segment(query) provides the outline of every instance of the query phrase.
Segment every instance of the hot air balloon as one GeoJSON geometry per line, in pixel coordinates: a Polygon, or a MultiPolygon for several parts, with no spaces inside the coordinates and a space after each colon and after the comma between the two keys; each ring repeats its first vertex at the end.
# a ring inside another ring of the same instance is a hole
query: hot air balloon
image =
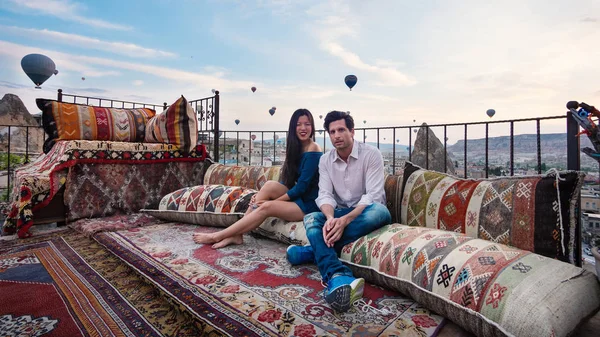
{"type": "Polygon", "coordinates": [[[415,133],[419,130],[416,129],[414,129],[413,132],[415,133]]]}
{"type": "Polygon", "coordinates": [[[85,81],[85,77],[81,77],[81,80],[85,81]]]}
{"type": "Polygon", "coordinates": [[[495,110],[493,109],[488,109],[486,112],[486,113],[490,118],[494,116],[495,114],[495,110]]]}
{"type": "Polygon", "coordinates": [[[363,120],[363,123],[366,124],[366,120],[363,120]]]}
{"type": "Polygon", "coordinates": [[[350,91],[351,91],[354,86],[356,85],[357,81],[357,77],[354,75],[347,75],[344,80],[346,85],[349,87],[350,91]]]}
{"type": "Polygon", "coordinates": [[[214,95],[216,92],[216,91],[217,90],[213,89],[211,90],[214,95]]]}
{"type": "Polygon", "coordinates": [[[251,87],[251,91],[254,92],[256,91],[256,87],[252,86],[254,87],[251,87]]]}
{"type": "Polygon", "coordinates": [[[256,139],[256,135],[251,135],[251,139],[254,141],[256,139]]]}
{"type": "Polygon", "coordinates": [[[271,116],[273,116],[275,112],[275,109],[271,108],[270,110],[269,108],[269,112],[271,116]]]}
{"type": "Polygon", "coordinates": [[[239,125],[240,121],[241,120],[237,119],[235,121],[236,125],[239,125]]]}
{"type": "Polygon", "coordinates": [[[54,75],[58,74],[55,63],[48,57],[44,55],[38,54],[28,54],[22,58],[21,62],[21,66],[23,70],[26,74],[33,82],[35,84],[37,89],[41,89],[40,85],[41,86],[53,73],[54,75]]]}
{"type": "Polygon", "coordinates": [[[399,143],[399,139],[396,139],[396,142],[399,143]]]}
{"type": "Polygon", "coordinates": [[[323,117],[323,115],[319,115],[319,118],[322,119],[323,117]]]}
{"type": "Polygon", "coordinates": [[[385,142],[386,138],[386,137],[383,138],[385,142]]]}
{"type": "Polygon", "coordinates": [[[319,132],[318,130],[319,134],[322,134],[323,130],[319,130],[319,132]]]}
{"type": "Polygon", "coordinates": [[[270,109],[276,110],[276,107],[274,106],[270,109]]]}

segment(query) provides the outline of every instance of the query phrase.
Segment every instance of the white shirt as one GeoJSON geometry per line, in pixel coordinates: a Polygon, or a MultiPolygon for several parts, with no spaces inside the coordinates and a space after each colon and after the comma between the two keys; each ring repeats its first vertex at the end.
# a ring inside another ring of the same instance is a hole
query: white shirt
{"type": "Polygon", "coordinates": [[[319,192],[318,197],[315,201],[319,208],[325,204],[340,208],[355,207],[359,205],[369,205],[375,202],[386,205],[384,186],[384,165],[382,155],[377,148],[354,140],[352,151],[348,158],[347,163],[342,160],[335,149],[330,150],[320,158],[319,167],[319,192]]]}

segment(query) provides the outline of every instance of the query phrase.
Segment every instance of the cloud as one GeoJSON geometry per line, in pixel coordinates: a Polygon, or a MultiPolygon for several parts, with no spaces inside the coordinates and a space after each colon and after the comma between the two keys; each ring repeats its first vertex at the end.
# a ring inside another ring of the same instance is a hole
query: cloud
{"type": "Polygon", "coordinates": [[[53,59],[61,73],[59,75],[65,72],[79,72],[87,77],[102,76],[117,76],[122,73],[118,70],[127,71],[134,71],[148,74],[154,76],[179,82],[188,83],[195,83],[199,85],[204,85],[208,82],[214,87],[220,90],[246,90],[255,84],[255,82],[230,80],[222,77],[197,73],[171,68],[116,60],[104,58],[69,54],[50,50],[42,50],[35,48],[0,40],[0,55],[6,55],[16,60],[20,60],[22,56],[31,53],[42,53],[53,59]]]}
{"type": "Polygon", "coordinates": [[[135,80],[131,83],[136,86],[140,86],[144,84],[144,81],[140,80],[135,80]]]}
{"type": "Polygon", "coordinates": [[[112,23],[99,19],[84,16],[81,12],[83,12],[84,8],[81,4],[73,2],[69,0],[8,0],[18,7],[9,9],[20,10],[27,14],[40,14],[54,16],[60,19],[68,21],[72,21],[98,28],[117,30],[132,30],[132,27],[124,25],[112,23]]]}
{"type": "Polygon", "coordinates": [[[344,64],[354,69],[370,74],[371,84],[379,86],[410,86],[417,83],[415,79],[398,70],[397,66],[388,61],[383,63],[381,59],[376,59],[373,64],[363,60],[359,55],[348,48],[342,45],[342,40],[349,38],[358,38],[360,27],[359,20],[346,3],[339,1],[330,1],[321,3],[313,6],[307,10],[307,14],[315,19],[314,24],[311,24],[311,30],[317,39],[321,49],[341,60],[344,64]]]}
{"type": "Polygon", "coordinates": [[[10,89],[14,89],[27,88],[28,86],[21,84],[11,82],[7,81],[0,81],[0,87],[8,88],[10,89]]]}
{"type": "Polygon", "coordinates": [[[51,40],[56,43],[60,43],[88,49],[100,50],[116,54],[125,55],[130,57],[141,58],[177,57],[177,55],[173,53],[165,51],[142,47],[136,44],[121,42],[105,41],[90,37],[75,34],[59,32],[46,29],[35,29],[0,25],[0,29],[7,33],[32,38],[44,40],[51,40]]]}

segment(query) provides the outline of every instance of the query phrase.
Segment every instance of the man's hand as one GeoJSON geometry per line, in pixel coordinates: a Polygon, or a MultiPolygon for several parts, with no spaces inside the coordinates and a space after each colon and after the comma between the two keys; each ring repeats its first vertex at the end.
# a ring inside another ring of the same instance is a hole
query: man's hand
{"type": "Polygon", "coordinates": [[[324,225],[323,230],[323,234],[324,240],[327,246],[331,248],[341,237],[343,233],[345,228],[350,221],[347,217],[344,216],[339,218],[332,218],[328,219],[324,225]]]}

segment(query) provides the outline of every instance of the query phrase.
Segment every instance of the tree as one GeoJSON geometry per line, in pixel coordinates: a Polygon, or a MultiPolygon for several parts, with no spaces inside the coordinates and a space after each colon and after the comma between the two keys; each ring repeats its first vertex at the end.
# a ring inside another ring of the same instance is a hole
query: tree
{"type": "Polygon", "coordinates": [[[10,161],[10,165],[11,171],[22,164],[23,164],[24,160],[23,156],[15,154],[10,154],[10,158],[7,153],[0,153],[0,170],[4,171],[8,169],[9,163],[10,161]]]}

